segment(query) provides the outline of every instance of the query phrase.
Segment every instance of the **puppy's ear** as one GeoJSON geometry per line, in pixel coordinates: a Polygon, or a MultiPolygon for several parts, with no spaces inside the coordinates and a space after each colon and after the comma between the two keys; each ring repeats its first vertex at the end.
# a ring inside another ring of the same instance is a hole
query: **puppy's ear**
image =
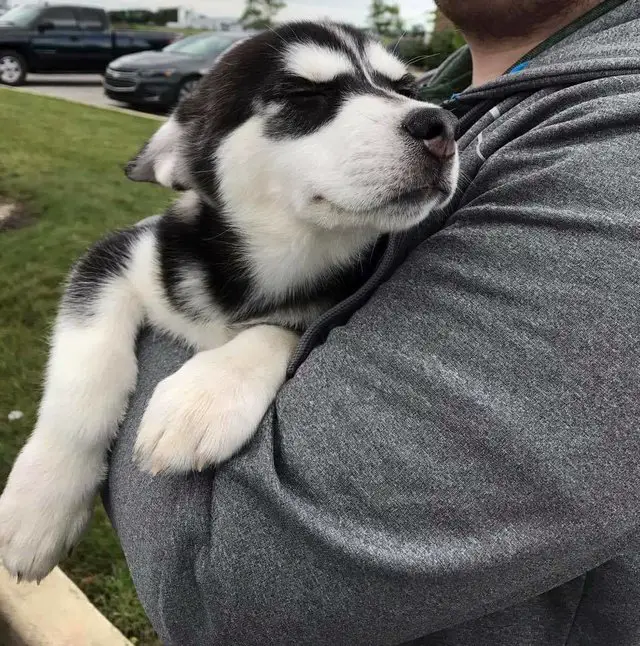
{"type": "Polygon", "coordinates": [[[126,176],[133,181],[152,182],[178,190],[185,190],[190,187],[189,176],[186,159],[183,153],[185,132],[185,128],[173,117],[166,121],[140,151],[137,156],[128,163],[125,169],[126,176]]]}

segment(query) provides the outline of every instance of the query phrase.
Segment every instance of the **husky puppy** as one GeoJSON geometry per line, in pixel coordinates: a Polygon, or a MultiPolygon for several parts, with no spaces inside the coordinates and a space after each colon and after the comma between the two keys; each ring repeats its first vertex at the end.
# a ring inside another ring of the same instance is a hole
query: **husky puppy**
{"type": "Polygon", "coordinates": [[[17,458],[0,501],[0,555],[7,569],[19,578],[40,580],[68,553],[88,523],[95,495],[105,476],[108,451],[137,379],[135,340],[142,325],[149,324],[192,346],[197,352],[181,369],[158,385],[142,420],[134,454],[141,468],[152,472],[183,473],[208,467],[229,458],[249,440],[285,379],[286,367],[301,332],[317,316],[356,290],[373,270],[382,234],[412,228],[434,209],[445,205],[455,189],[458,167],[453,115],[415,99],[415,83],[403,64],[376,41],[345,24],[290,23],[246,40],[227,51],[203,80],[197,92],[182,103],[126,168],[131,180],[156,182],[183,192],[180,198],[155,222],[113,233],[96,244],[73,268],[55,323],[43,397],[35,430],[17,458]]]}

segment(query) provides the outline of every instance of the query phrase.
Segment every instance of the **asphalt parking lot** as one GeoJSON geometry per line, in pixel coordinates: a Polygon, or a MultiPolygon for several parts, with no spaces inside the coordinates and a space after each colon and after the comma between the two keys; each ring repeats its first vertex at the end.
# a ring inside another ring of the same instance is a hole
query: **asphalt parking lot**
{"type": "Polygon", "coordinates": [[[114,107],[127,108],[126,104],[122,104],[111,100],[104,95],[101,76],[97,75],[51,75],[29,74],[25,84],[20,89],[27,92],[57,97],[103,107],[114,107]]]}

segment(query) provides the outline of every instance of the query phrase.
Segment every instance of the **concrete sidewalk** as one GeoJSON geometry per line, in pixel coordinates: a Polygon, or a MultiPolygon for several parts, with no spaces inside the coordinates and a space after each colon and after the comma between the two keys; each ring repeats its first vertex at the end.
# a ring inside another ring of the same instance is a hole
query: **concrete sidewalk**
{"type": "Polygon", "coordinates": [[[58,75],[48,74],[44,75],[36,74],[29,74],[24,85],[20,86],[21,90],[39,94],[78,101],[89,105],[127,107],[111,100],[105,95],[102,84],[102,76],[95,74],[72,74],[58,75]]]}
{"type": "Polygon", "coordinates": [[[128,114],[139,117],[162,121],[166,120],[165,116],[124,108],[114,105],[100,105],[73,98],[51,95],[40,92],[36,89],[27,86],[19,87],[9,87],[4,85],[0,85],[0,90],[4,90],[12,92],[19,92],[44,96],[58,100],[85,106],[91,108],[109,110],[128,114]]]}

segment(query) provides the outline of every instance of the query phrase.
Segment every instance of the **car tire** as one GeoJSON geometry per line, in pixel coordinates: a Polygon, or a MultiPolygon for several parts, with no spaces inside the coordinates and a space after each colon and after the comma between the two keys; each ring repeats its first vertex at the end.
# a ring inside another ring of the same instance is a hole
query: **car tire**
{"type": "Polygon", "coordinates": [[[200,77],[191,77],[182,81],[180,85],[178,90],[176,103],[179,103],[193,93],[199,84],[201,79],[200,77]]]}
{"type": "Polygon", "coordinates": [[[0,84],[11,86],[18,86],[24,84],[28,71],[26,61],[19,53],[12,51],[0,51],[0,84]]]}

